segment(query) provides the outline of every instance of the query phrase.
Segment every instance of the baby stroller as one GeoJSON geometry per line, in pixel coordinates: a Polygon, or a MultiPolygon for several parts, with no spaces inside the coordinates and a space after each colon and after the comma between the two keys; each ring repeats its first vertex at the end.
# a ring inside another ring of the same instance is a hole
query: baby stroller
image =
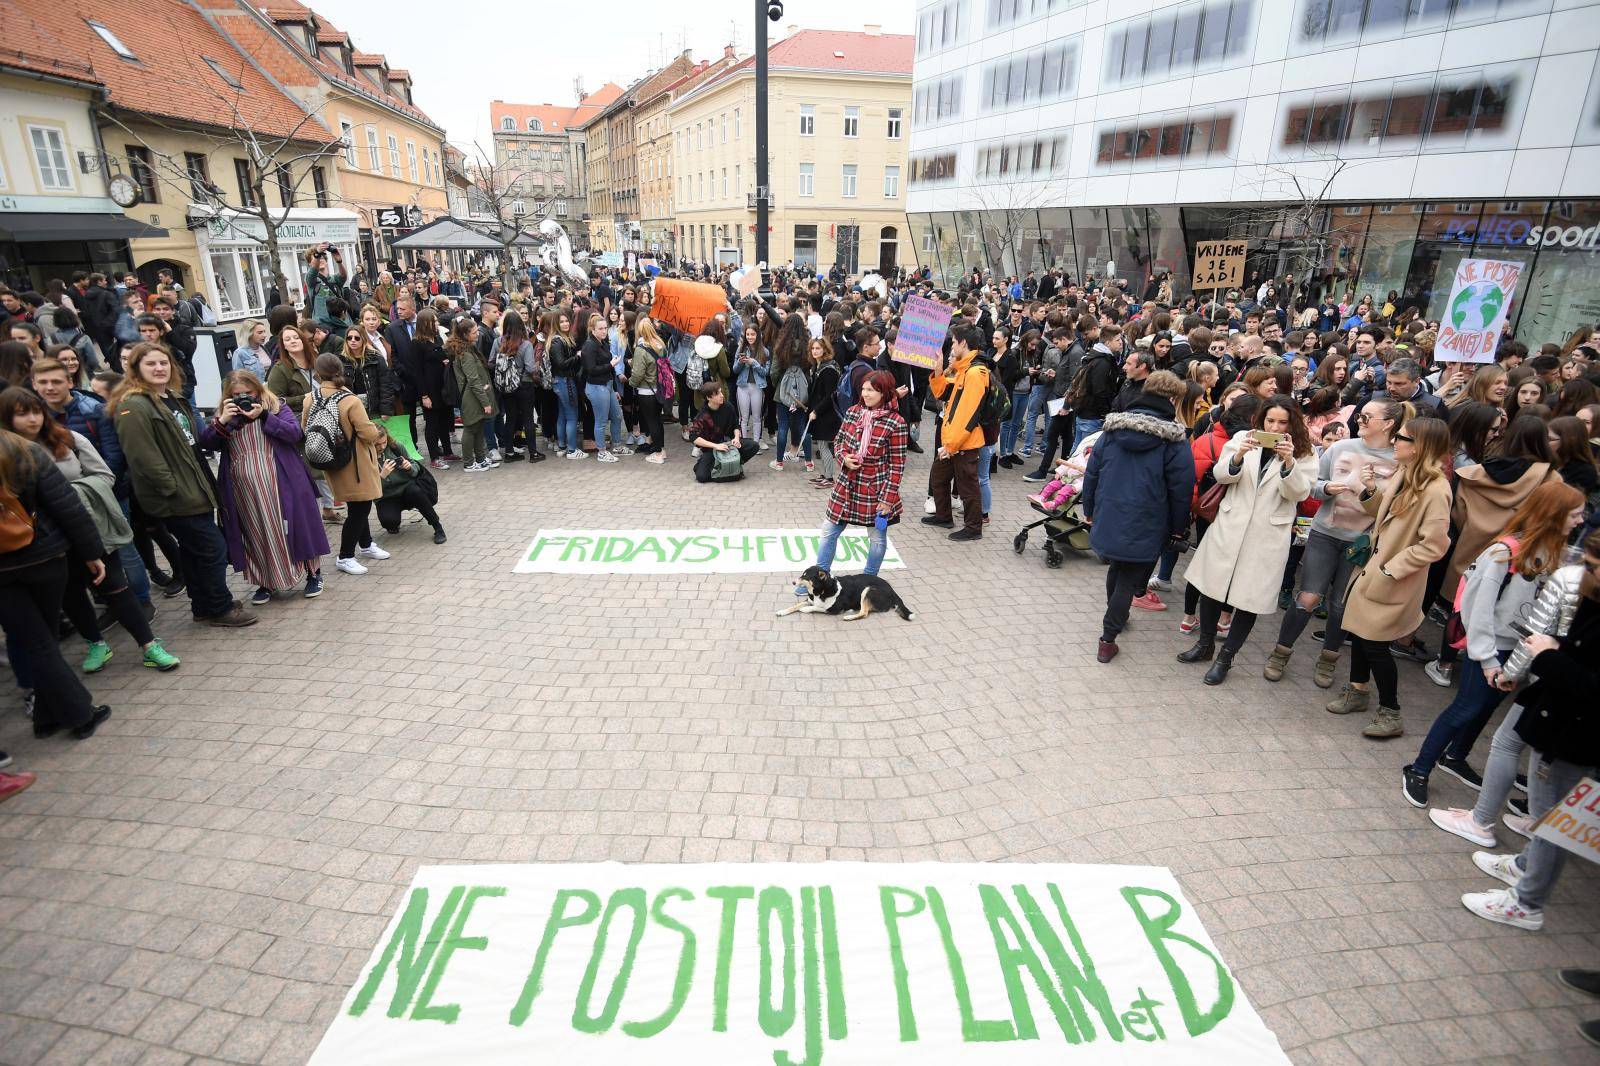
{"type": "MultiPolygon", "coordinates": [[[[1075,494],[1052,509],[1030,499],[1030,506],[1045,517],[1024,526],[1013,539],[1014,552],[1021,554],[1025,551],[1031,530],[1043,526],[1045,537],[1043,547],[1048,568],[1060,568],[1067,549],[1081,554],[1090,552],[1089,525],[1084,521],[1079,497],[1075,494]]],[[[1085,439],[1066,462],[1067,482],[1080,488],[1092,448],[1099,435],[1095,433],[1085,439]]]]}

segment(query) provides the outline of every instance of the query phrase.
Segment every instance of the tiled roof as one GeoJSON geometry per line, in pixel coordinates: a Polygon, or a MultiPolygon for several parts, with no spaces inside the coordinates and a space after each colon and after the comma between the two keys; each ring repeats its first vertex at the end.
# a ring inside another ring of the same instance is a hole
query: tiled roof
{"type": "MultiPolygon", "coordinates": [[[[871,34],[855,31],[812,30],[806,29],[768,47],[768,70],[814,70],[841,73],[896,75],[912,76],[915,40],[913,35],[871,34]]],[[[750,56],[699,87],[706,88],[754,67],[754,56],[750,56]]]]}
{"type": "Polygon", "coordinates": [[[242,124],[263,133],[286,134],[296,130],[306,140],[327,141],[332,135],[318,119],[307,119],[305,110],[265,77],[194,7],[180,0],[143,0],[139,5],[103,3],[98,0],[54,0],[48,5],[33,5],[32,16],[46,34],[93,67],[108,91],[112,106],[135,112],[226,127],[242,124]],[[87,23],[91,18],[107,27],[137,58],[121,58],[87,23]],[[244,87],[235,89],[204,59],[212,58],[244,87]]]}
{"type": "Polygon", "coordinates": [[[95,84],[102,84],[91,64],[11,0],[0,0],[0,23],[8,28],[0,43],[0,67],[19,69],[95,84]]]}
{"type": "Polygon", "coordinates": [[[508,117],[514,120],[516,131],[526,133],[528,118],[537,118],[543,128],[541,132],[562,133],[569,128],[576,128],[586,123],[622,96],[624,89],[610,82],[588,95],[577,106],[568,106],[547,104],[535,105],[516,104],[497,100],[491,103],[491,124],[493,132],[511,132],[502,130],[502,119],[508,117]]]}
{"type": "Polygon", "coordinates": [[[353,55],[353,63],[359,66],[371,65],[375,66],[379,65],[383,65],[387,62],[384,56],[380,54],[373,54],[361,52],[355,52],[353,55]]]}

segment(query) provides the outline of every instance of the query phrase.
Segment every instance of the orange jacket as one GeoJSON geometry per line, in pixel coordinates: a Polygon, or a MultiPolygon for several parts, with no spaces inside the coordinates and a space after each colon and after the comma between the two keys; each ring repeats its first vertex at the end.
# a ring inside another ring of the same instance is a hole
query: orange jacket
{"type": "Polygon", "coordinates": [[[975,353],[969,353],[965,358],[953,364],[945,374],[930,375],[930,391],[944,403],[940,444],[952,453],[979,449],[986,443],[980,420],[981,405],[989,386],[988,368],[975,360],[975,353]]]}

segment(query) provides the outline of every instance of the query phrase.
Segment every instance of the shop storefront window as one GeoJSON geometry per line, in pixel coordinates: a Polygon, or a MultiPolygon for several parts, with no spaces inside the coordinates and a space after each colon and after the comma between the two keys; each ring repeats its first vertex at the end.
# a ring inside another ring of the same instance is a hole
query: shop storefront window
{"type": "Polygon", "coordinates": [[[238,267],[238,255],[231,251],[212,252],[209,258],[214,283],[213,288],[219,317],[229,318],[250,313],[251,308],[243,296],[238,267]]]}
{"type": "Polygon", "coordinates": [[[1110,255],[1116,267],[1116,277],[1126,283],[1127,290],[1134,299],[1140,299],[1150,275],[1146,212],[1142,207],[1110,208],[1108,215],[1111,228],[1110,239],[1110,255]]]}
{"type": "Polygon", "coordinates": [[[939,267],[943,285],[953,286],[959,283],[963,270],[959,247],[959,239],[954,215],[946,213],[932,215],[935,233],[939,267]]]}
{"type": "Polygon", "coordinates": [[[1105,210],[1089,208],[1075,208],[1071,213],[1075,244],[1079,266],[1085,279],[1090,276],[1102,279],[1105,275],[1108,262],[1112,259],[1105,210]]]}
{"type": "Polygon", "coordinates": [[[1189,294],[1191,277],[1188,255],[1188,247],[1181,224],[1179,208],[1171,206],[1146,208],[1149,226],[1148,235],[1151,254],[1151,268],[1153,273],[1169,273],[1174,299],[1181,300],[1189,294]]]}
{"type": "Polygon", "coordinates": [[[1513,310],[1521,309],[1513,325],[1518,337],[1533,346],[1546,341],[1563,342],[1580,326],[1600,322],[1600,201],[1558,201],[1551,204],[1541,229],[1527,238],[1538,242],[1537,258],[1531,275],[1524,274],[1513,310]]]}
{"type": "Polygon", "coordinates": [[[998,271],[999,267],[988,262],[982,224],[978,212],[967,211],[956,213],[957,229],[959,237],[959,261],[961,265],[960,274],[969,275],[974,267],[998,271]]]}
{"type": "Polygon", "coordinates": [[[1389,292],[1401,293],[1405,287],[1408,268],[1416,245],[1421,216],[1405,204],[1376,205],[1372,210],[1360,268],[1358,292],[1371,294],[1380,309],[1389,292]]]}
{"type": "Polygon", "coordinates": [[[1068,209],[1041,209],[1038,213],[1041,228],[1040,247],[1044,268],[1061,267],[1068,277],[1077,278],[1081,276],[1078,268],[1070,215],[1068,209]]]}

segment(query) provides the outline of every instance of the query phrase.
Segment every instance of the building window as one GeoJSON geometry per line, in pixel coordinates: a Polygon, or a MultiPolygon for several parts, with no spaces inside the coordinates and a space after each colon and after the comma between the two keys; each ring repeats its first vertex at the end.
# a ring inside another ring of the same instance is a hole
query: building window
{"type": "Polygon", "coordinates": [[[567,218],[568,210],[568,203],[564,200],[555,202],[555,213],[557,217],[567,218]]]}
{"type": "Polygon", "coordinates": [[[735,140],[742,139],[742,112],[740,108],[735,108],[733,112],[734,130],[734,136],[735,140]]]}
{"type": "Polygon", "coordinates": [[[953,180],[955,176],[958,157],[956,152],[943,152],[914,156],[909,160],[908,184],[912,186],[941,183],[953,180]]]}
{"type": "Polygon", "coordinates": [[[509,117],[504,117],[501,121],[501,129],[504,131],[515,131],[515,122],[513,118],[509,117]]]}
{"type": "Polygon", "coordinates": [[[694,146],[697,151],[702,148],[702,127],[700,123],[696,123],[694,130],[694,146]]]}
{"type": "Polygon", "coordinates": [[[884,198],[893,199],[898,197],[899,191],[900,170],[899,166],[886,166],[884,173],[884,198]]]}
{"type": "Polygon", "coordinates": [[[815,132],[815,106],[808,104],[800,105],[799,132],[801,136],[813,136],[815,132]]]}
{"type": "Polygon", "coordinates": [[[741,166],[736,165],[734,169],[734,186],[736,194],[744,192],[742,180],[742,170],[741,166]]]}
{"type": "Polygon", "coordinates": [[[415,143],[408,141],[406,144],[406,156],[409,180],[413,183],[418,182],[418,164],[417,151],[415,143]]]}
{"type": "Polygon", "coordinates": [[[818,227],[813,224],[797,224],[795,228],[794,243],[794,263],[796,267],[814,270],[817,264],[817,245],[818,227]]]}
{"type": "Polygon", "coordinates": [[[729,174],[727,168],[722,168],[722,195],[725,199],[730,196],[729,174]]]}
{"type": "Polygon", "coordinates": [[[1398,85],[1386,82],[1358,89],[1348,97],[1343,91],[1296,104],[1287,111],[1282,142],[1285,147],[1342,145],[1353,137],[1389,141],[1443,140],[1447,143],[1503,130],[1518,84],[1516,78],[1484,78],[1479,71],[1440,76],[1437,84],[1411,82],[1398,85]]]}
{"type": "Polygon", "coordinates": [[[914,94],[913,117],[917,124],[933,123],[960,116],[963,76],[958,74],[941,79],[937,83],[926,84],[916,89],[914,94]]]}
{"type": "MultiPolygon", "coordinates": [[[[1203,6],[1193,4],[1171,11],[1129,19],[1108,31],[1106,39],[1106,79],[1113,83],[1165,78],[1242,52],[1252,46],[1251,22],[1254,0],[1224,0],[1203,6]]],[[[1364,0],[1355,0],[1358,12],[1364,0]]],[[[1347,0],[1333,0],[1337,4],[1347,0]]]]}
{"type": "Polygon", "coordinates": [[[324,168],[318,165],[311,168],[311,175],[315,200],[315,205],[319,208],[325,208],[329,206],[329,201],[324,168]]]}
{"type": "Polygon", "coordinates": [[[159,203],[158,188],[149,149],[138,145],[127,145],[125,149],[131,177],[139,186],[143,200],[148,203],[159,203]]]}
{"type": "Polygon", "coordinates": [[[527,121],[527,129],[531,132],[542,132],[542,122],[537,118],[529,118],[527,121]]]}
{"type": "Polygon", "coordinates": [[[798,196],[805,197],[810,197],[814,195],[814,185],[815,179],[813,163],[800,163],[799,168],[798,196]]]}
{"type": "Polygon", "coordinates": [[[249,161],[244,159],[234,159],[234,166],[236,178],[240,191],[242,206],[255,208],[258,204],[252,182],[252,173],[249,161]]]}
{"type": "Polygon", "coordinates": [[[210,203],[213,197],[208,170],[208,162],[206,154],[194,152],[184,152],[185,171],[189,180],[191,199],[198,203],[210,203]]]}
{"type": "Polygon", "coordinates": [[[887,114],[887,124],[886,135],[889,140],[899,140],[902,135],[902,124],[903,108],[889,108],[887,114]]]}
{"type": "Polygon", "coordinates": [[[989,28],[1004,28],[1024,18],[1042,15],[1049,4],[1053,4],[1057,0],[998,0],[988,0],[986,24],[989,28]]]}
{"type": "Polygon", "coordinates": [[[1303,6],[1299,28],[1302,39],[1316,42],[1337,38],[1352,38],[1362,31],[1412,29],[1431,24],[1435,28],[1448,20],[1458,24],[1469,19],[1477,21],[1519,5],[1519,0],[1459,0],[1455,4],[1427,3],[1417,0],[1407,3],[1352,0],[1309,0],[1303,6]]]}
{"type": "Polygon", "coordinates": [[[394,177],[400,177],[401,158],[398,140],[394,135],[387,135],[387,144],[389,159],[390,174],[394,177]]]}
{"type": "Polygon", "coordinates": [[[295,196],[294,191],[294,183],[290,167],[286,164],[278,164],[274,169],[275,182],[279,191],[282,206],[286,208],[293,208],[295,196]]]}
{"type": "Polygon", "coordinates": [[[1227,154],[1231,146],[1232,114],[1202,115],[1192,114],[1168,120],[1149,120],[1137,124],[1101,130],[1097,138],[1095,162],[1097,167],[1127,161],[1170,159],[1227,154]]]}
{"type": "Polygon", "coordinates": [[[345,164],[352,169],[359,169],[359,162],[353,134],[353,125],[349,120],[340,119],[341,139],[345,164]]]}
{"type": "Polygon", "coordinates": [[[130,60],[137,60],[137,56],[107,27],[99,22],[91,20],[85,20],[90,27],[119,57],[130,60]]]}
{"type": "Polygon", "coordinates": [[[959,38],[967,7],[967,0],[948,0],[923,11],[918,21],[916,36],[916,55],[923,55],[938,51],[955,44],[959,38]]]}
{"type": "Polygon", "coordinates": [[[855,225],[838,225],[836,229],[836,262],[848,274],[856,274],[859,269],[859,227],[855,225]]]}
{"type": "Polygon", "coordinates": [[[985,66],[983,71],[982,94],[983,107],[991,110],[1075,96],[1077,78],[1078,42],[1074,40],[1021,52],[985,66]]]}
{"type": "Polygon", "coordinates": [[[855,138],[859,136],[860,122],[860,108],[856,106],[846,106],[844,110],[843,127],[843,136],[847,138],[855,138]]]}
{"type": "Polygon", "coordinates": [[[382,167],[381,150],[379,146],[378,134],[375,126],[368,125],[365,129],[369,162],[369,169],[374,173],[382,174],[382,167]]]}
{"type": "Polygon", "coordinates": [[[842,168],[841,189],[841,195],[845,198],[855,198],[857,194],[857,164],[844,164],[842,168]]]}
{"type": "Polygon", "coordinates": [[[68,191],[74,188],[72,173],[68,163],[63,131],[54,127],[28,125],[28,131],[41,186],[45,189],[68,191]]]}
{"type": "Polygon", "coordinates": [[[727,114],[722,114],[720,121],[721,143],[727,144],[729,137],[729,127],[727,114]]]}

